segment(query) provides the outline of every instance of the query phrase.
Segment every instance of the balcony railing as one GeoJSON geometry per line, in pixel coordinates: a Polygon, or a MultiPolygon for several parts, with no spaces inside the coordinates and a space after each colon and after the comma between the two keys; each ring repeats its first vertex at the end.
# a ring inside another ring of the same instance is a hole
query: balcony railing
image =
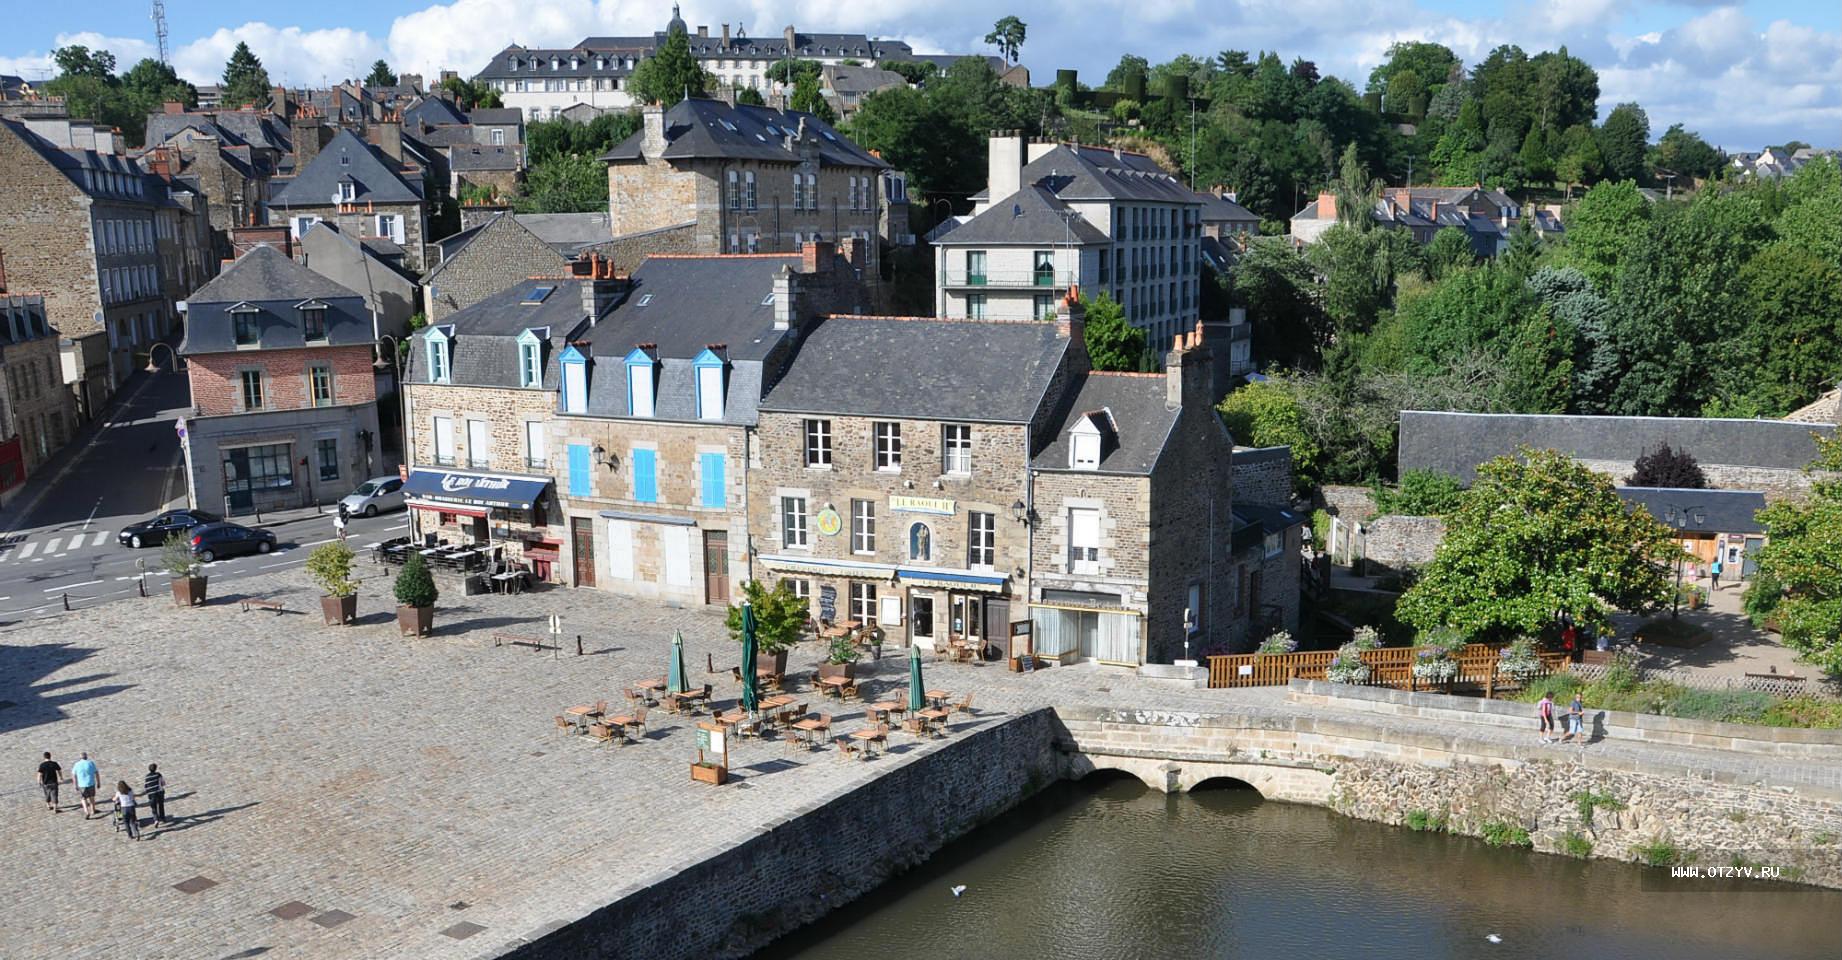
{"type": "Polygon", "coordinates": [[[1065,288],[1079,280],[1079,275],[1069,271],[1025,271],[972,273],[950,270],[945,272],[941,282],[948,287],[967,287],[1009,289],[1040,288],[1044,289],[1065,288]]]}

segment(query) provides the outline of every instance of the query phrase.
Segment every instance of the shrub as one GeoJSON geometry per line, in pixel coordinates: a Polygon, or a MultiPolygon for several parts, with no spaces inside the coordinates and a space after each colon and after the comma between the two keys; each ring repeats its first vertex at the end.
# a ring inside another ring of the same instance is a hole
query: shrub
{"type": "Polygon", "coordinates": [[[1765,725],[1832,729],[1842,728],[1842,702],[1824,700],[1808,695],[1799,695],[1777,701],[1756,721],[1765,725]]]}
{"type": "Polygon", "coordinates": [[[1540,675],[1544,669],[1536,651],[1536,641],[1530,637],[1524,636],[1518,638],[1499,652],[1499,673],[1519,682],[1526,682],[1540,675]]]}
{"type": "Polygon", "coordinates": [[[1390,488],[1377,483],[1370,491],[1379,515],[1440,516],[1456,510],[1463,493],[1463,487],[1456,478],[1432,470],[1412,469],[1403,473],[1397,486],[1390,488]]]}
{"type": "Polygon", "coordinates": [[[1667,442],[1639,456],[1634,463],[1633,473],[1628,482],[1629,486],[1687,489],[1705,489],[1709,484],[1695,457],[1685,451],[1674,449],[1667,442]]]}
{"type": "Polygon", "coordinates": [[[400,605],[415,607],[429,607],[434,605],[438,597],[438,591],[424,559],[418,552],[410,551],[406,563],[394,582],[394,597],[400,605]]]}
{"type": "Polygon", "coordinates": [[[826,662],[835,665],[851,664],[857,661],[861,655],[855,644],[849,637],[839,637],[832,641],[828,650],[826,662]]]}
{"type": "Polygon", "coordinates": [[[1607,665],[1605,673],[1596,686],[1606,691],[1617,693],[1628,692],[1636,689],[1640,682],[1638,671],[1638,653],[1629,649],[1623,649],[1614,653],[1607,665]]]}
{"type": "Polygon", "coordinates": [[[1668,867],[1684,862],[1682,851],[1673,844],[1661,838],[1656,838],[1633,846],[1632,851],[1643,863],[1655,867],[1668,867]]]}
{"type": "Polygon", "coordinates": [[[336,541],[318,547],[309,555],[306,565],[307,574],[328,595],[342,598],[356,593],[357,585],[351,578],[354,557],[354,553],[344,542],[336,541]]]}
{"type": "Polygon", "coordinates": [[[173,577],[190,577],[197,576],[202,566],[193,554],[188,539],[179,534],[171,534],[164,540],[161,558],[162,565],[173,577]]]}
{"type": "Polygon", "coordinates": [[[1493,820],[1483,823],[1479,835],[1484,842],[1495,847],[1511,847],[1528,848],[1532,847],[1532,840],[1528,831],[1519,825],[1503,820],[1493,820]]]}
{"type": "Polygon", "coordinates": [[[1122,123],[1126,123],[1137,118],[1143,108],[1139,101],[1129,98],[1123,98],[1116,101],[1112,108],[1112,115],[1115,120],[1122,123]]]}
{"type": "Polygon", "coordinates": [[[1561,849],[1566,855],[1581,859],[1585,859],[1591,856],[1593,848],[1592,841],[1576,831],[1569,831],[1561,837],[1561,849]]]}
{"type": "MultiPolygon", "coordinates": [[[[790,583],[783,580],[770,589],[758,579],[743,583],[743,600],[753,607],[756,625],[756,638],[759,652],[771,655],[789,649],[800,640],[809,617],[807,602],[794,594],[790,583]]],[[[739,604],[729,607],[725,623],[732,638],[740,644],[742,637],[742,609],[739,604]]]]}
{"type": "Polygon", "coordinates": [[[1375,628],[1366,625],[1356,629],[1352,640],[1341,645],[1326,670],[1327,679],[1336,683],[1364,684],[1370,676],[1370,669],[1360,656],[1363,652],[1376,649],[1380,646],[1379,636],[1375,628]]]}
{"type": "Polygon", "coordinates": [[[1259,646],[1257,652],[1261,655],[1282,655],[1296,652],[1298,646],[1297,642],[1287,631],[1277,630],[1266,638],[1259,646]]]}
{"type": "Polygon", "coordinates": [[[1719,691],[1677,687],[1665,708],[1665,715],[1697,720],[1724,722],[1755,723],[1764,717],[1773,706],[1773,698],[1768,694],[1757,691],[1719,691]]]}
{"type": "Polygon", "coordinates": [[[1449,817],[1445,811],[1434,812],[1421,809],[1409,810],[1405,820],[1405,825],[1416,832],[1446,832],[1449,827],[1449,817]]]}
{"type": "Polygon", "coordinates": [[[1589,789],[1576,792],[1569,797],[1575,804],[1583,824],[1592,825],[1596,808],[1614,812],[1625,809],[1625,804],[1609,792],[1600,792],[1589,789]]]}

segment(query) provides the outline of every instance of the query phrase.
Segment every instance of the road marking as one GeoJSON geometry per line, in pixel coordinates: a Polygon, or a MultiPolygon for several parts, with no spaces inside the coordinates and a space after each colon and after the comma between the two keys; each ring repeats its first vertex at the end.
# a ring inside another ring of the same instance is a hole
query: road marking
{"type": "Polygon", "coordinates": [[[91,546],[101,546],[107,537],[107,531],[98,531],[95,536],[92,542],[91,546]]]}
{"type": "Polygon", "coordinates": [[[36,551],[38,544],[35,542],[28,542],[22,549],[18,555],[22,559],[29,558],[36,551]]]}
{"type": "Polygon", "coordinates": [[[133,576],[119,576],[114,578],[117,582],[126,581],[133,581],[140,578],[133,576]]]}
{"type": "Polygon", "coordinates": [[[98,497],[83,525],[82,529],[87,532],[94,520],[96,513],[99,509],[103,498],[98,497]]]}
{"type": "Polygon", "coordinates": [[[93,580],[85,582],[65,585],[44,589],[43,592],[49,593],[62,591],[66,591],[73,588],[99,584],[105,582],[101,580],[93,580]]]}
{"type": "Polygon", "coordinates": [[[321,540],[313,541],[301,546],[314,546],[333,542],[336,538],[329,538],[321,540]]]}
{"type": "Polygon", "coordinates": [[[61,538],[53,537],[48,543],[45,549],[47,555],[52,554],[57,552],[61,542],[61,538]]]}
{"type": "Polygon", "coordinates": [[[294,561],[290,560],[279,563],[270,564],[261,566],[259,569],[271,569],[283,566],[291,565],[294,561]]]}

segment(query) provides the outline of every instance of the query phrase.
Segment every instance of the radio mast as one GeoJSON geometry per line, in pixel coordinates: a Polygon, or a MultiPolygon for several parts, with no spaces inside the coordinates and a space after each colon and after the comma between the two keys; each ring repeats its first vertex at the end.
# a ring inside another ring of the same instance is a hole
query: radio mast
{"type": "Polygon", "coordinates": [[[152,8],[151,17],[155,26],[159,61],[163,64],[169,63],[168,38],[168,30],[164,10],[164,0],[152,0],[152,8]]]}

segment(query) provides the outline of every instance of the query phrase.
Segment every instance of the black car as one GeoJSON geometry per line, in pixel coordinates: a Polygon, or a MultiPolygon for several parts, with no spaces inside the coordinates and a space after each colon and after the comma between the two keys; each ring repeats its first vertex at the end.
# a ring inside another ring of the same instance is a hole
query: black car
{"type": "Polygon", "coordinates": [[[169,535],[182,533],[198,525],[217,522],[223,519],[215,514],[202,510],[180,509],[165,512],[145,521],[127,526],[119,531],[117,540],[120,544],[134,548],[161,545],[169,535]]]}
{"type": "Polygon", "coordinates": [[[254,529],[227,522],[213,522],[192,529],[190,537],[192,554],[199,560],[208,563],[224,558],[249,553],[267,554],[276,546],[276,538],[273,532],[265,529],[254,529]]]}

